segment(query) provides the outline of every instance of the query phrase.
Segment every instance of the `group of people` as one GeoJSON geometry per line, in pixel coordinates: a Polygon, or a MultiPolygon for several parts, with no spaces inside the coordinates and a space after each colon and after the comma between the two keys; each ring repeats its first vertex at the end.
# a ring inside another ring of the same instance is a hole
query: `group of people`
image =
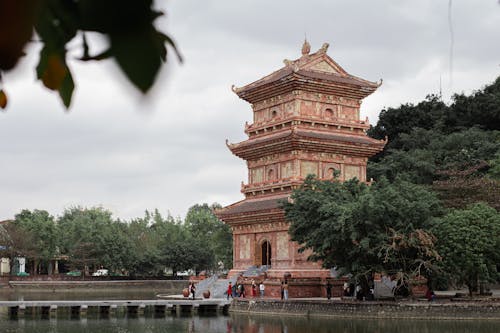
{"type": "MultiPolygon", "coordinates": [[[[246,293],[243,284],[239,283],[233,285],[229,281],[227,291],[227,299],[236,297],[246,297],[246,293]]],[[[257,286],[257,283],[252,279],[250,287],[251,289],[251,296],[256,298],[258,289],[260,297],[265,297],[265,286],[263,282],[260,282],[257,286]]],[[[289,288],[287,280],[281,282],[281,300],[288,300],[289,294],[288,290],[289,288]]]]}
{"type": "Polygon", "coordinates": [[[232,285],[231,281],[230,283],[229,281],[226,295],[227,293],[227,299],[236,297],[245,297],[245,290],[242,284],[238,284],[232,285]]]}
{"type": "MultiPolygon", "coordinates": [[[[239,283],[234,284],[233,286],[231,282],[229,282],[226,294],[227,294],[227,300],[230,297],[234,298],[235,297],[246,297],[246,292],[243,284],[239,283]]],[[[263,282],[262,282],[257,286],[256,282],[252,278],[251,285],[251,296],[256,298],[257,294],[257,288],[259,289],[260,297],[264,297],[265,287],[263,282]]]]}

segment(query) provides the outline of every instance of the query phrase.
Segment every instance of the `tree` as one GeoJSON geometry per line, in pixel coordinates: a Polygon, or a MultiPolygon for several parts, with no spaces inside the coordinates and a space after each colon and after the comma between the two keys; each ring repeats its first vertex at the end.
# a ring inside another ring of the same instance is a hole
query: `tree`
{"type": "Polygon", "coordinates": [[[126,267],[129,271],[131,275],[138,276],[143,276],[147,275],[154,276],[158,276],[165,266],[161,252],[160,245],[162,235],[160,235],[150,228],[152,222],[150,213],[146,211],[145,217],[133,219],[127,226],[127,236],[131,241],[131,247],[129,260],[126,267]]]}
{"type": "Polygon", "coordinates": [[[214,270],[220,261],[227,268],[232,266],[232,234],[230,228],[215,216],[214,210],[221,208],[220,204],[215,203],[210,206],[205,203],[201,205],[199,204],[190,207],[186,215],[185,222],[186,227],[200,247],[212,251],[214,257],[207,267],[214,270]]]}
{"type": "Polygon", "coordinates": [[[178,220],[169,215],[164,218],[157,209],[152,213],[146,211],[144,218],[134,220],[130,223],[129,230],[129,235],[133,240],[132,261],[130,267],[131,274],[143,276],[145,275],[154,276],[163,275],[164,268],[171,268],[174,272],[192,269],[200,270],[209,268],[213,260],[214,256],[210,247],[207,247],[191,234],[187,227],[178,220]]]}
{"type": "Polygon", "coordinates": [[[426,276],[434,267],[434,263],[440,259],[434,248],[435,239],[428,231],[435,216],[439,216],[442,212],[438,201],[434,195],[423,187],[398,179],[394,183],[390,183],[384,178],[370,187],[356,180],[350,180],[344,183],[333,181],[319,181],[309,175],[301,187],[293,192],[290,202],[283,203],[286,219],[291,222],[289,232],[293,240],[301,244],[301,250],[310,249],[313,253],[308,260],[321,261],[325,268],[336,267],[343,273],[350,273],[366,288],[371,275],[376,272],[385,272],[398,277],[402,285],[407,285],[411,278],[420,274],[426,276]]]}
{"type": "Polygon", "coordinates": [[[461,209],[478,202],[483,202],[500,211],[500,179],[494,179],[482,176],[466,177],[457,175],[445,180],[437,181],[433,182],[431,187],[442,201],[443,205],[449,208],[461,209]]]}
{"type": "MultiPolygon", "coordinates": [[[[167,45],[173,49],[181,60],[174,43],[170,37],[156,29],[154,22],[162,13],[153,9],[153,0],[131,0],[111,1],[89,0],[72,1],[60,0],[18,0],[18,1],[0,1],[0,81],[2,72],[13,69],[25,52],[26,44],[32,42],[34,31],[37,37],[37,42],[42,44],[39,63],[36,69],[37,77],[47,88],[58,92],[65,106],[69,108],[75,84],[68,63],[68,45],[76,38],[80,38],[81,61],[96,61],[111,58],[115,60],[130,82],[144,93],[150,89],[163,62],[167,60],[167,45]],[[87,36],[89,32],[103,35],[109,43],[108,48],[100,54],[91,54],[87,36]]],[[[0,106],[6,106],[6,93],[0,89],[0,106]]]]}
{"type": "Polygon", "coordinates": [[[489,163],[491,167],[488,172],[490,178],[495,179],[500,181],[500,150],[489,163]]]}
{"type": "Polygon", "coordinates": [[[15,254],[25,256],[29,259],[33,260],[33,271],[36,275],[41,269],[43,265],[48,269],[51,260],[56,253],[56,227],[54,217],[44,210],[35,210],[31,211],[26,209],[15,215],[15,219],[8,226],[8,231],[12,241],[11,245],[15,254]]]}
{"type": "Polygon", "coordinates": [[[499,277],[497,265],[500,261],[500,213],[485,204],[479,203],[462,210],[453,210],[445,216],[437,220],[432,230],[438,238],[437,247],[443,258],[442,267],[457,284],[464,284],[468,287],[470,295],[478,289],[479,282],[496,281],[499,277]]]}
{"type": "Polygon", "coordinates": [[[444,122],[448,128],[465,129],[474,126],[487,130],[498,130],[500,127],[500,76],[494,82],[486,86],[482,89],[476,91],[469,96],[462,93],[453,95],[453,102],[450,108],[452,111],[445,113],[444,122]]]}
{"type": "Polygon", "coordinates": [[[421,184],[432,184],[433,181],[445,179],[457,173],[462,177],[483,172],[489,168],[489,160],[500,152],[500,131],[489,131],[473,128],[449,134],[442,133],[435,130],[426,130],[417,128],[409,133],[402,133],[399,137],[400,149],[394,149],[387,151],[386,155],[377,161],[371,161],[368,165],[368,174],[375,179],[385,176],[391,180],[398,176],[404,175],[413,182],[421,184]],[[464,174],[468,170],[473,172],[464,174]]]}
{"type": "Polygon", "coordinates": [[[381,110],[377,124],[369,129],[368,135],[374,138],[381,139],[388,138],[389,142],[386,146],[384,151],[377,156],[379,157],[384,156],[386,151],[393,149],[399,149],[401,144],[399,140],[401,133],[411,133],[415,128],[430,129],[435,126],[443,116],[447,109],[447,107],[441,99],[435,95],[429,95],[426,99],[416,105],[412,104],[403,104],[397,108],[390,108],[381,110]]]}
{"type": "Polygon", "coordinates": [[[66,254],[70,256],[70,262],[79,267],[84,269],[91,264],[99,266],[103,266],[111,270],[120,270],[124,268],[128,262],[130,255],[131,244],[125,233],[126,229],[121,226],[121,222],[113,220],[111,212],[99,207],[89,208],[74,207],[64,211],[63,215],[58,220],[59,241],[61,253],[66,254]],[[92,249],[91,256],[86,249],[92,249]]]}

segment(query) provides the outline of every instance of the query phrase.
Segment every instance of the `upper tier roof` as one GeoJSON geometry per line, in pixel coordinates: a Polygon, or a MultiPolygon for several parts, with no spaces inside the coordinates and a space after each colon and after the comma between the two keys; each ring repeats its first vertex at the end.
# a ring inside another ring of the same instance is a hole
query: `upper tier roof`
{"type": "Polygon", "coordinates": [[[309,48],[306,40],[302,50],[302,57],[293,61],[284,59],[285,66],[278,70],[254,82],[239,88],[233,87],[233,91],[241,98],[251,103],[255,103],[274,96],[296,90],[303,90],[359,99],[361,99],[371,94],[379,87],[381,83],[373,82],[348,74],[342,67],[326,54],[328,47],[327,43],[323,44],[322,48],[313,54],[309,54],[309,48]]]}
{"type": "Polygon", "coordinates": [[[233,154],[246,160],[259,158],[270,154],[296,150],[306,149],[310,151],[334,153],[342,153],[356,156],[369,157],[381,151],[386,144],[386,140],[379,140],[371,138],[365,135],[349,135],[342,133],[327,131],[310,130],[298,128],[287,128],[289,129],[280,130],[265,136],[258,138],[249,139],[239,143],[232,144],[226,143],[233,154]]]}

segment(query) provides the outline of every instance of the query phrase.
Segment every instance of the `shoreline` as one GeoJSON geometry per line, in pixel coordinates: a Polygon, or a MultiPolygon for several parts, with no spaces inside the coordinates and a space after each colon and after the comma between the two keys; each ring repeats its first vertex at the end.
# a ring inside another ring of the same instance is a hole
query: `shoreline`
{"type": "MultiPolygon", "coordinates": [[[[329,300],[322,298],[293,298],[286,301],[274,298],[234,298],[231,302],[228,312],[261,316],[282,316],[315,318],[392,319],[443,320],[500,320],[500,297],[474,298],[476,299],[447,297],[443,295],[431,303],[422,299],[411,299],[379,301],[361,301],[336,298],[329,300]]],[[[64,294],[77,296],[77,293],[88,294],[100,293],[105,297],[106,292],[115,297],[117,293],[150,292],[156,294],[167,294],[178,295],[180,290],[185,288],[186,281],[180,280],[139,280],[117,281],[84,281],[11,281],[8,288],[1,289],[0,294],[20,293],[26,296],[38,294],[40,300],[46,299],[45,295],[64,294]]]]}
{"type": "Polygon", "coordinates": [[[161,290],[178,293],[187,285],[187,281],[181,280],[88,280],[66,281],[47,281],[25,280],[23,281],[9,281],[8,285],[0,290],[0,292],[18,291],[33,292],[65,292],[76,291],[81,292],[110,290],[114,291],[119,290],[161,290]]]}
{"type": "Polygon", "coordinates": [[[414,300],[402,301],[356,301],[313,299],[290,299],[286,301],[271,299],[233,299],[228,312],[233,313],[272,316],[281,316],[331,318],[382,319],[442,320],[500,320],[500,301],[438,301],[431,302],[414,300]]]}

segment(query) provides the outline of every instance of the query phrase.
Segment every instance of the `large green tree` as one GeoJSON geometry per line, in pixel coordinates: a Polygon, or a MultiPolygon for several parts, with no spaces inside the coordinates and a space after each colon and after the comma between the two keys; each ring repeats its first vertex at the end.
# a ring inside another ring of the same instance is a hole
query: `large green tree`
{"type": "Polygon", "coordinates": [[[211,205],[205,204],[196,204],[189,209],[185,219],[185,225],[191,234],[197,241],[200,247],[204,248],[205,250],[213,252],[213,259],[208,268],[213,269],[217,268],[219,263],[223,263],[225,268],[232,268],[232,234],[230,228],[215,216],[214,210],[222,208],[219,204],[215,203],[211,205]]]}
{"type": "Polygon", "coordinates": [[[132,275],[141,276],[160,276],[164,274],[164,269],[169,268],[174,272],[194,269],[198,271],[211,268],[214,261],[214,254],[212,249],[199,234],[192,234],[190,229],[178,219],[176,219],[169,215],[164,218],[157,209],[152,212],[146,211],[145,216],[142,218],[132,220],[128,226],[128,233],[133,244],[131,254],[129,269],[132,275]]]}
{"type": "Polygon", "coordinates": [[[417,275],[426,275],[434,269],[434,263],[440,259],[434,247],[435,238],[428,231],[435,216],[439,216],[442,212],[439,202],[433,194],[420,186],[398,179],[392,184],[384,178],[370,187],[354,179],[343,183],[335,181],[320,181],[309,176],[301,187],[292,193],[291,202],[283,203],[287,220],[291,222],[289,231],[293,240],[301,244],[301,250],[309,249],[314,251],[309,260],[321,260],[324,267],[337,267],[343,273],[351,273],[365,288],[371,275],[376,272],[384,272],[398,276],[402,285],[406,285],[411,278],[417,275]]]}
{"type": "Polygon", "coordinates": [[[487,205],[480,203],[463,210],[453,210],[443,217],[437,220],[432,231],[438,237],[437,248],[443,259],[442,263],[443,271],[447,272],[450,278],[458,284],[465,284],[469,289],[470,294],[478,288],[479,282],[496,281],[499,277],[498,266],[500,262],[500,213],[487,205]]]}
{"type": "Polygon", "coordinates": [[[120,221],[113,220],[111,212],[99,207],[86,208],[78,207],[74,207],[65,210],[62,216],[59,217],[57,222],[60,248],[61,253],[66,254],[70,256],[70,261],[73,265],[83,269],[90,266],[98,267],[103,266],[111,270],[122,270],[127,264],[130,256],[131,244],[130,240],[126,236],[126,230],[120,221]]]}
{"type": "Polygon", "coordinates": [[[390,108],[384,109],[380,112],[377,124],[369,129],[368,133],[372,138],[383,139],[387,137],[389,141],[384,151],[376,157],[383,157],[386,151],[393,149],[399,149],[403,146],[399,139],[402,133],[410,133],[416,128],[427,129],[431,129],[442,119],[448,108],[444,102],[437,96],[433,95],[429,95],[425,100],[417,104],[403,104],[396,108],[390,108]]]}
{"type": "Polygon", "coordinates": [[[55,220],[46,210],[35,210],[31,211],[26,209],[15,215],[15,218],[7,227],[11,240],[12,254],[19,256],[24,256],[31,260],[33,267],[33,274],[39,273],[42,268],[48,269],[50,261],[56,253],[57,240],[55,220]]]}
{"type": "Polygon", "coordinates": [[[145,216],[140,218],[136,218],[130,221],[127,225],[127,236],[131,241],[131,254],[126,268],[132,276],[155,275],[164,268],[162,268],[159,244],[160,236],[151,231],[150,227],[151,221],[151,215],[147,210],[145,216]]]}
{"type": "Polygon", "coordinates": [[[379,179],[386,176],[390,181],[398,177],[403,177],[415,183],[429,185],[438,195],[447,208],[461,208],[476,202],[485,202],[500,211],[500,179],[499,175],[500,137],[500,76],[491,84],[469,95],[460,94],[454,95],[450,105],[444,104],[437,96],[429,96],[426,100],[416,104],[404,104],[399,107],[382,110],[377,124],[368,131],[369,135],[376,138],[388,137],[389,141],[383,152],[369,160],[367,172],[369,178],[379,179]]]}
{"type": "Polygon", "coordinates": [[[417,128],[409,133],[400,133],[399,138],[400,149],[390,149],[382,159],[375,161],[370,161],[368,168],[369,177],[377,179],[384,176],[392,180],[399,175],[404,175],[413,182],[423,184],[430,184],[434,181],[444,179],[459,173],[461,177],[470,175],[462,173],[469,171],[482,171],[487,170],[491,159],[500,152],[500,131],[486,131],[476,128],[472,128],[458,132],[447,134],[434,130],[428,130],[417,128]]]}
{"type": "Polygon", "coordinates": [[[472,126],[476,126],[485,130],[496,130],[500,129],[500,76],[492,83],[487,85],[482,89],[476,91],[469,95],[461,94],[455,94],[453,97],[453,102],[450,107],[450,112],[446,112],[443,122],[448,130],[459,130],[466,129],[472,126]]]}

